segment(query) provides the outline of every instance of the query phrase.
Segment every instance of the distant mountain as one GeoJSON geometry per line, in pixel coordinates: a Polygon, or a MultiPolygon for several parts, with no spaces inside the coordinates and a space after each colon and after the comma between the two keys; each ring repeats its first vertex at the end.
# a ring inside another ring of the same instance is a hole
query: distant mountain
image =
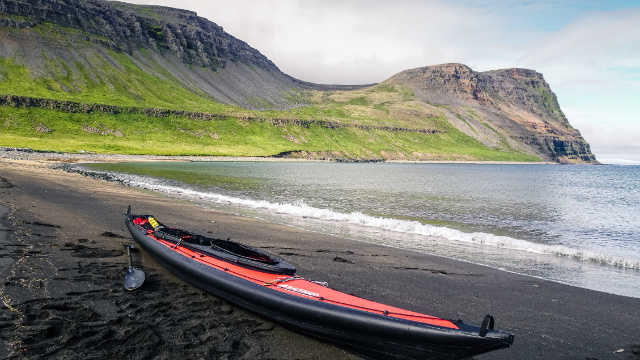
{"type": "MultiPolygon", "coordinates": [[[[503,153],[513,154],[507,159],[536,158],[547,161],[596,163],[588,144],[565,118],[552,91],[541,75],[533,70],[517,69],[477,72],[462,64],[445,64],[404,71],[375,86],[320,85],[297,80],[281,72],[274,63],[246,43],[226,33],[220,26],[189,11],[157,6],[143,6],[99,0],[0,0],[0,86],[1,104],[20,107],[34,106],[65,111],[84,108],[88,112],[134,112],[146,116],[188,114],[190,118],[232,117],[262,119],[285,133],[262,139],[266,142],[289,140],[285,145],[272,146],[260,145],[259,153],[286,154],[293,156],[420,160],[461,159],[503,159],[503,153]],[[325,133],[312,136],[293,136],[284,124],[292,124],[307,129],[314,123],[324,132],[346,127],[358,130],[339,137],[341,143],[325,133]],[[371,130],[395,133],[385,143],[370,144],[382,138],[365,135],[371,130]],[[421,139],[408,139],[404,134],[436,134],[423,143],[421,139]],[[248,116],[245,110],[269,110],[269,113],[251,112],[248,116]],[[144,108],[124,111],[121,107],[144,108]],[[464,138],[475,140],[470,146],[464,138]],[[475,148],[475,152],[459,146],[475,148]]],[[[36,136],[61,136],[62,132],[41,124],[33,126],[51,130],[36,136]]],[[[259,144],[257,130],[253,128],[251,138],[259,144]]],[[[125,131],[104,131],[108,134],[119,133],[127,140],[125,131]]],[[[216,133],[213,147],[223,141],[216,133]]],[[[12,122],[13,129],[18,132],[19,122],[12,122]]],[[[96,128],[85,124],[83,129],[96,128]]],[[[191,131],[201,134],[206,130],[191,131]]]]}
{"type": "Polygon", "coordinates": [[[443,64],[404,71],[383,82],[383,84],[408,86],[412,90],[418,100],[438,106],[447,114],[448,121],[461,131],[490,147],[496,147],[501,142],[507,140],[512,147],[526,149],[546,160],[566,162],[596,162],[595,156],[591,152],[589,144],[583,139],[579,131],[571,126],[562,111],[555,95],[541,74],[532,70],[515,68],[483,72],[476,72],[464,64],[443,64]]]}

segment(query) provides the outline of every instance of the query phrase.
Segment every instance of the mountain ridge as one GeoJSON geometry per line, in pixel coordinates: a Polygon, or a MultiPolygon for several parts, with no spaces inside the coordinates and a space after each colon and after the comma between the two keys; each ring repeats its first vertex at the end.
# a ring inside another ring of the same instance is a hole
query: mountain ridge
{"type": "Polygon", "coordinates": [[[460,124],[456,127],[468,135],[475,137],[486,145],[491,147],[501,140],[500,133],[507,139],[515,139],[527,145],[542,157],[552,160],[568,161],[567,157],[576,157],[582,162],[595,162],[595,156],[591,153],[589,145],[582,137],[578,130],[572,127],[562,111],[556,97],[542,75],[534,70],[519,68],[513,68],[480,72],[476,72],[466,65],[455,63],[449,63],[407,70],[393,76],[381,84],[408,85],[414,92],[417,98],[428,103],[444,104],[457,109],[465,125],[460,124]],[[465,107],[475,109],[468,112],[465,107]],[[491,128],[486,132],[487,124],[491,128]],[[483,132],[484,136],[478,133],[483,132]]]}
{"type": "Polygon", "coordinates": [[[251,109],[264,107],[265,103],[276,108],[286,108],[300,102],[298,91],[314,89],[322,90],[354,88],[346,86],[317,85],[295,79],[281,72],[276,65],[253,47],[225,32],[223,28],[191,11],[165,7],[134,5],[121,2],[108,2],[100,0],[34,1],[1,0],[0,5],[0,28],[19,30],[8,34],[0,47],[0,57],[11,58],[24,62],[34,75],[53,77],[63,92],[74,92],[74,84],[67,84],[61,77],[70,77],[74,83],[106,82],[109,87],[118,87],[122,81],[109,79],[111,69],[105,69],[102,63],[120,70],[124,67],[113,53],[125,54],[143,72],[167,78],[187,88],[197,96],[225,104],[251,109]]]}
{"type": "MultiPolygon", "coordinates": [[[[555,96],[541,74],[529,69],[510,69],[476,72],[464,64],[444,64],[403,71],[378,84],[360,85],[324,85],[302,81],[285,74],[269,59],[246,43],[224,32],[223,28],[191,11],[158,6],[145,6],[99,0],[25,0],[1,0],[0,6],[0,77],[5,95],[30,98],[44,98],[55,102],[70,101],[91,109],[101,108],[95,104],[154,109],[151,113],[162,113],[162,109],[186,112],[245,118],[265,118],[279,124],[309,124],[316,120],[327,124],[350,124],[359,129],[412,129],[427,134],[447,134],[449,141],[460,132],[492,151],[527,154],[545,161],[597,163],[587,143],[570,124],[560,109],[555,96]],[[271,109],[269,113],[248,114],[243,110],[271,109]]],[[[373,152],[364,144],[360,151],[313,151],[303,148],[304,142],[285,135],[297,147],[281,152],[291,154],[356,157],[426,159],[443,157],[428,148],[431,139],[419,146],[391,145],[393,151],[373,152]]],[[[367,134],[352,135],[363,141],[367,134]]]]}

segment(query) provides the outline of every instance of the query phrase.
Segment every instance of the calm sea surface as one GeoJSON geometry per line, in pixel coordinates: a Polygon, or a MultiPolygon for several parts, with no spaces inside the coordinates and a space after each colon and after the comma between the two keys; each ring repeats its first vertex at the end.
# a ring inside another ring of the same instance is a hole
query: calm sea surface
{"type": "Polygon", "coordinates": [[[86,164],[96,171],[110,170],[111,176],[132,186],[137,186],[196,201],[208,207],[266,220],[313,231],[453,258],[578,286],[627,296],[640,297],[640,166],[481,165],[467,164],[390,164],[372,163],[358,164],[299,162],[209,162],[170,163],[86,164]]]}

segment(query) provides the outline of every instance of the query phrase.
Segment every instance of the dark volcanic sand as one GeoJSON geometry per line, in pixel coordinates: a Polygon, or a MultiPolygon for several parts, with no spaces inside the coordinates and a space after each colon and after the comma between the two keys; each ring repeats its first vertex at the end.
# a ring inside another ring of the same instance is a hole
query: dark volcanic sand
{"type": "Polygon", "coordinates": [[[122,214],[131,203],[135,212],[153,214],[164,223],[253,245],[280,256],[297,266],[300,276],[328,282],[331,287],[366,298],[433,315],[479,324],[486,313],[496,316],[496,328],[515,333],[515,344],[510,348],[479,356],[475,359],[640,359],[640,299],[617,296],[573,287],[457,261],[332,237],[203,209],[192,204],[40,166],[33,162],[7,161],[0,162],[0,274],[1,278],[0,335],[4,344],[0,349],[0,358],[57,359],[255,359],[351,359],[356,357],[342,350],[284,329],[188,285],[166,271],[140,250],[133,251],[134,265],[144,270],[147,276],[144,285],[136,291],[125,291],[123,281],[128,262],[123,244],[131,243],[122,214]]]}

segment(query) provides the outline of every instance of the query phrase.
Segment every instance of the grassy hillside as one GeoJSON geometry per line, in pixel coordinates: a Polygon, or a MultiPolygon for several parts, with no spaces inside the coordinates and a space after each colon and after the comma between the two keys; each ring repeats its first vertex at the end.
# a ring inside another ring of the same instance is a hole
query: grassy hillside
{"type": "MultiPolygon", "coordinates": [[[[18,65],[14,59],[0,58],[0,93],[58,100],[66,100],[84,103],[115,104],[122,106],[142,106],[160,108],[218,112],[230,107],[217,102],[210,96],[200,91],[185,88],[182,83],[150,57],[145,56],[155,72],[146,72],[133,62],[131,57],[112,51],[107,51],[109,57],[93,56],[87,59],[93,66],[89,67],[79,62],[67,63],[58,58],[47,59],[44,66],[48,75],[40,76],[23,65],[18,65]]],[[[146,55],[144,50],[139,54],[146,55]]]]}
{"type": "Polygon", "coordinates": [[[432,134],[406,130],[402,131],[348,126],[337,127],[319,122],[313,122],[305,126],[293,124],[274,124],[267,118],[248,120],[230,116],[208,121],[202,121],[173,116],[158,118],[135,114],[104,114],[100,113],[78,114],[35,108],[20,108],[0,106],[1,125],[0,145],[8,147],[29,147],[34,149],[64,152],[79,152],[172,155],[268,156],[291,152],[299,152],[298,156],[321,158],[406,159],[476,160],[534,161],[538,158],[513,151],[501,151],[488,148],[444,122],[440,125],[446,132],[432,134]]]}
{"type": "MultiPolygon", "coordinates": [[[[272,110],[273,104],[262,97],[251,97],[252,84],[263,80],[262,88],[269,88],[277,75],[244,63],[231,63],[224,69],[199,68],[183,63],[169,53],[141,48],[130,54],[119,52],[99,44],[109,41],[81,31],[47,23],[40,23],[28,29],[0,28],[0,38],[6,39],[0,50],[0,94],[50,99],[55,103],[68,101],[80,108],[89,103],[94,110],[83,112],[70,112],[10,102],[0,107],[0,146],[28,148],[60,152],[80,152],[171,155],[268,156],[282,155],[312,158],[373,159],[541,161],[539,157],[511,146],[506,140],[495,146],[488,146],[463,133],[450,123],[451,109],[418,101],[409,87],[382,85],[351,91],[323,91],[307,90],[280,83],[271,90],[287,102],[288,111],[272,110]],[[238,85],[244,87],[241,101],[266,110],[248,110],[224,104],[202,88],[218,86],[215,80],[233,87],[229,81],[241,75],[238,85]],[[199,120],[177,115],[158,117],[128,112],[130,108],[170,109],[217,115],[211,120],[199,120]],[[116,113],[102,112],[96,104],[116,106],[123,110],[116,113]]],[[[10,21],[28,21],[12,15],[10,21]]]]}
{"type": "Polygon", "coordinates": [[[30,148],[49,151],[171,155],[269,156],[285,153],[314,158],[347,158],[370,159],[539,161],[537,157],[509,148],[491,149],[459,131],[445,120],[439,107],[416,101],[409,89],[381,86],[355,91],[306,91],[299,94],[307,105],[302,104],[289,111],[251,111],[220,104],[182,87],[167,74],[162,78],[143,73],[125,56],[114,54],[126,71],[113,71],[109,82],[93,79],[77,66],[72,70],[66,65],[52,60],[51,67],[60,74],[56,79],[33,77],[26,68],[6,59],[0,61],[3,92],[13,95],[22,95],[92,104],[97,103],[122,107],[143,105],[160,109],[184,109],[222,115],[215,120],[203,121],[180,117],[152,117],[139,114],[76,113],[30,107],[0,106],[0,146],[30,148]]]}

